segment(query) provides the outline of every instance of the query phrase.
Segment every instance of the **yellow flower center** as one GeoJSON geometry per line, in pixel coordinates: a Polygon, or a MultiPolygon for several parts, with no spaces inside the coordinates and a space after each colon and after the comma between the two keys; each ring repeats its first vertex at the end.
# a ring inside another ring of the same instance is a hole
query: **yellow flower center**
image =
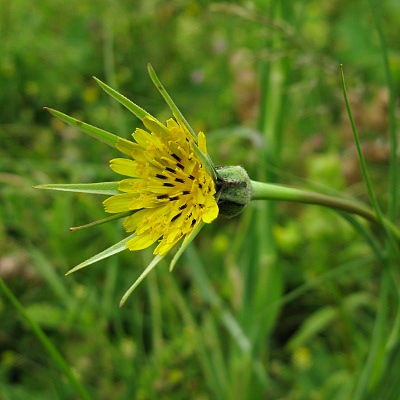
{"type": "MultiPolygon", "coordinates": [[[[153,254],[165,255],[180,239],[188,236],[201,222],[210,223],[218,216],[218,208],[215,196],[215,187],[214,182],[193,151],[191,143],[193,139],[189,132],[172,119],[167,121],[167,126],[152,118],[146,117],[142,120],[149,132],[139,128],[133,133],[134,143],[123,139],[116,147],[132,159],[118,158],[110,161],[110,165],[114,172],[130,177],[119,182],[119,189],[122,193],[106,199],[104,203],[107,212],[114,213],[133,211],[132,215],[125,218],[124,225],[127,232],[135,232],[136,236],[125,244],[131,250],[138,250],[146,248],[160,240],[153,254]]],[[[199,132],[198,145],[203,154],[207,152],[204,133],[199,132]]]]}

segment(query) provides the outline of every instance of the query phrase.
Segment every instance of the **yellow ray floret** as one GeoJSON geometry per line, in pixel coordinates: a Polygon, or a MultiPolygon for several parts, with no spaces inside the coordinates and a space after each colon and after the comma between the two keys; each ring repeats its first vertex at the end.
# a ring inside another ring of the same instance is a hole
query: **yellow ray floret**
{"type": "Polygon", "coordinates": [[[118,158],[111,161],[110,165],[114,172],[129,177],[119,182],[120,194],[109,197],[104,203],[107,212],[114,213],[132,211],[132,214],[125,219],[124,226],[127,232],[133,232],[137,235],[125,244],[131,250],[138,250],[146,248],[158,241],[154,253],[163,256],[183,238],[189,236],[201,222],[210,223],[217,217],[219,212],[215,196],[216,192],[214,181],[195,154],[192,146],[197,146],[202,153],[207,154],[205,135],[200,132],[196,143],[194,137],[173,119],[168,120],[166,126],[151,117],[144,117],[143,122],[148,131],[138,128],[133,134],[134,142],[124,141],[116,145],[119,150],[131,159],[118,158]]]}

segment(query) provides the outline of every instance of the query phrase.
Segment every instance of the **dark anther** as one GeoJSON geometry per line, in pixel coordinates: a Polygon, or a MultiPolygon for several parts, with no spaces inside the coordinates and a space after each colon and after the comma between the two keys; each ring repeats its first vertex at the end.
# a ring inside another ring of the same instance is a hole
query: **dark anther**
{"type": "Polygon", "coordinates": [[[191,192],[186,190],[182,192],[183,194],[184,195],[191,194],[189,193],[191,192]]]}
{"type": "Polygon", "coordinates": [[[174,153],[171,154],[174,159],[179,162],[181,161],[181,158],[174,153]]]}
{"type": "Polygon", "coordinates": [[[160,195],[159,196],[158,194],[157,199],[164,199],[168,198],[168,195],[164,194],[160,195]]]}
{"type": "Polygon", "coordinates": [[[192,219],[191,226],[192,227],[195,225],[196,221],[196,219],[192,219]]]}
{"type": "Polygon", "coordinates": [[[166,170],[172,173],[175,173],[175,170],[169,167],[166,167],[166,170]]]}
{"type": "Polygon", "coordinates": [[[181,213],[180,213],[176,215],[171,219],[171,223],[172,222],[178,218],[183,214],[181,213]]]}
{"type": "Polygon", "coordinates": [[[180,207],[178,208],[181,210],[185,209],[187,206],[185,203],[184,205],[183,205],[180,207]]]}
{"type": "Polygon", "coordinates": [[[195,178],[193,175],[189,175],[189,179],[194,180],[195,178]]]}
{"type": "Polygon", "coordinates": [[[166,182],[162,184],[164,185],[162,186],[170,187],[174,187],[174,184],[166,182]]]}
{"type": "Polygon", "coordinates": [[[178,162],[177,164],[177,168],[178,167],[183,170],[184,170],[184,166],[178,162]]]}
{"type": "Polygon", "coordinates": [[[199,183],[198,187],[201,189],[203,187],[202,184],[199,183]]]}
{"type": "Polygon", "coordinates": [[[179,196],[173,196],[175,197],[170,197],[169,199],[170,201],[174,201],[179,199],[179,196]]]}
{"type": "Polygon", "coordinates": [[[156,174],[156,177],[162,179],[168,179],[167,176],[160,174],[156,174]]]}
{"type": "Polygon", "coordinates": [[[180,178],[175,178],[176,183],[177,182],[184,183],[184,179],[180,178]]]}

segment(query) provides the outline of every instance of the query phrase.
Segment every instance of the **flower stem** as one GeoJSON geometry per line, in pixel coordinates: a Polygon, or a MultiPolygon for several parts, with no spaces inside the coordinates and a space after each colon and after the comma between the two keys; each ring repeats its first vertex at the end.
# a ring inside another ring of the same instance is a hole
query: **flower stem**
{"type": "MultiPolygon", "coordinates": [[[[381,225],[380,220],[374,211],[363,204],[354,200],[331,196],[319,193],[280,185],[264,183],[255,181],[251,181],[253,193],[252,194],[252,200],[279,200],[318,205],[336,209],[349,213],[358,215],[378,225],[381,225]]],[[[383,219],[382,222],[390,231],[396,239],[400,242],[400,230],[387,219],[383,219]]]]}

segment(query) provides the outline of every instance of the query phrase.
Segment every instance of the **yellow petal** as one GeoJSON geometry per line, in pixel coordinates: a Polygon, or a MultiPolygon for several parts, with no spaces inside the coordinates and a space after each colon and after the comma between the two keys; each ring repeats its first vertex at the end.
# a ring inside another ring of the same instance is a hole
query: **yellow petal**
{"type": "Polygon", "coordinates": [[[163,125],[162,123],[155,119],[149,117],[145,117],[142,121],[146,128],[151,132],[152,132],[161,137],[167,137],[169,136],[169,132],[168,128],[163,125]]]}
{"type": "Polygon", "coordinates": [[[135,251],[144,249],[152,245],[157,239],[157,236],[155,239],[153,236],[150,232],[145,234],[137,236],[130,240],[126,243],[126,247],[132,251],[135,251]]]}
{"type": "Polygon", "coordinates": [[[145,148],[149,145],[148,144],[153,142],[154,141],[154,137],[148,132],[142,129],[138,128],[137,128],[133,134],[133,137],[137,143],[145,148]]]}
{"type": "Polygon", "coordinates": [[[103,202],[105,209],[106,212],[113,213],[124,212],[129,211],[129,206],[132,201],[132,194],[126,193],[122,194],[118,194],[108,198],[103,202]]]}
{"type": "Polygon", "coordinates": [[[203,132],[199,132],[198,137],[198,146],[201,151],[205,154],[209,154],[207,152],[206,138],[203,132]]]}
{"type": "Polygon", "coordinates": [[[132,177],[136,177],[135,170],[135,163],[134,161],[130,159],[121,158],[117,158],[110,161],[110,166],[113,171],[119,174],[132,177]]]}
{"type": "Polygon", "coordinates": [[[131,215],[125,218],[123,223],[124,227],[127,232],[131,232],[135,231],[145,215],[148,210],[141,210],[136,212],[135,212],[131,215]]]}
{"type": "Polygon", "coordinates": [[[175,246],[178,241],[178,240],[172,243],[167,243],[166,241],[162,240],[159,244],[154,251],[153,255],[158,255],[162,256],[166,254],[175,246]]]}
{"type": "Polygon", "coordinates": [[[212,203],[207,207],[205,212],[202,216],[202,220],[206,223],[210,223],[217,218],[219,211],[219,209],[217,204],[214,200],[214,203],[212,203]]]}
{"type": "Polygon", "coordinates": [[[134,186],[136,182],[136,179],[124,179],[119,182],[118,190],[124,192],[131,192],[132,197],[133,196],[136,195],[138,198],[138,196],[135,192],[134,186]]]}
{"type": "Polygon", "coordinates": [[[171,118],[167,120],[167,128],[170,129],[175,128],[179,128],[179,126],[177,122],[172,118],[171,118]]]}

